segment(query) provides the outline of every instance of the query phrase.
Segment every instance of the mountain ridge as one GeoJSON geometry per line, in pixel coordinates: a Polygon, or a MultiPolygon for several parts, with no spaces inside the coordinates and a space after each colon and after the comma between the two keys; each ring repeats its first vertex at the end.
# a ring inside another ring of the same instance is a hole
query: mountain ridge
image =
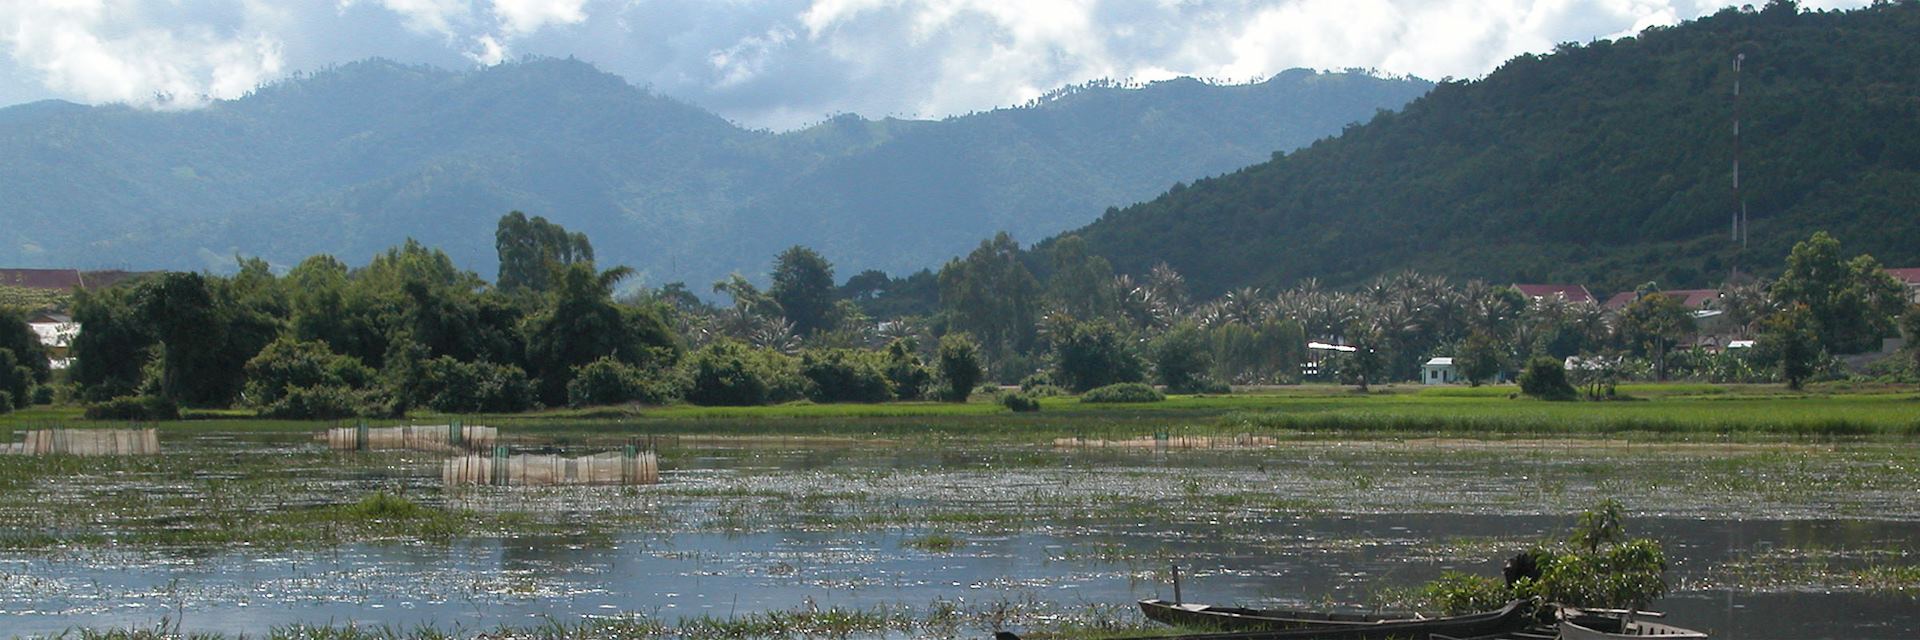
{"type": "Polygon", "coordinates": [[[333,253],[354,262],[410,236],[445,248],[464,265],[491,273],[493,221],[510,209],[541,215],[593,236],[603,261],[637,266],[656,284],[680,278],[701,286],[731,271],[758,273],[775,252],[791,244],[814,245],[848,270],[879,268],[901,271],[931,266],[1001,228],[1036,238],[1092,219],[1106,206],[1145,198],[1172,182],[1225,171],[1310,142],[1425,92],[1425,81],[1291,71],[1257,84],[1156,83],[1132,89],[1083,85],[1042,104],[925,121],[839,116],[803,130],[778,133],[743,128],[696,106],[652,92],[575,59],[542,58],[462,72],[372,59],[289,77],[239,98],[190,111],[156,112],[121,106],[0,108],[0,203],[18,223],[0,247],[0,262],[68,267],[93,255],[141,268],[222,268],[237,252],[288,265],[312,253],[333,253]]]}
{"type": "Polygon", "coordinates": [[[1777,268],[1793,243],[1823,229],[1895,266],[1920,262],[1919,227],[1910,212],[1920,207],[1920,83],[1909,71],[1920,62],[1920,3],[1883,4],[1847,12],[1801,12],[1791,3],[1775,2],[1754,13],[1731,8],[1705,18],[1617,40],[1562,46],[1549,55],[1520,55],[1480,80],[1444,82],[1419,100],[1294,153],[1170,191],[1072,231],[1123,273],[1141,274],[1163,259],[1186,276],[1197,294],[1211,295],[1246,286],[1287,287],[1306,278],[1344,287],[1402,269],[1498,281],[1578,282],[1617,292],[1651,281],[1670,287],[1716,285],[1736,270],[1749,274],[1777,268]],[[1751,222],[1746,250],[1732,242],[1733,56],[1745,52],[1742,187],[1751,222]]]}

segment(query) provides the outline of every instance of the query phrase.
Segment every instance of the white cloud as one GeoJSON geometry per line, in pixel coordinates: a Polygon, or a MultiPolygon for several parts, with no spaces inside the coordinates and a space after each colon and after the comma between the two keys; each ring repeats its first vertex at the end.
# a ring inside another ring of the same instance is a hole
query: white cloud
{"type": "Polygon", "coordinates": [[[515,36],[530,34],[550,25],[568,25],[582,23],[588,18],[584,8],[586,0],[492,0],[491,12],[498,19],[505,34],[515,36]]]}
{"type": "MultiPolygon", "coordinates": [[[[937,117],[1026,101],[1060,86],[1101,78],[1152,80],[1184,75],[1239,82],[1260,79],[1289,68],[1367,68],[1431,78],[1480,76],[1516,54],[1550,51],[1557,43],[1623,36],[1717,11],[1726,0],[318,0],[0,0],[0,81],[0,99],[55,95],[87,101],[193,104],[202,96],[231,97],[288,69],[311,70],[376,55],[407,62],[494,64],[526,54],[579,57],[645,86],[680,97],[752,126],[790,128],[836,113],[937,117]]],[[[1803,8],[1848,8],[1867,0],[1807,0],[1803,8]]]]}
{"type": "MultiPolygon", "coordinates": [[[[421,32],[450,37],[457,35],[457,29],[472,22],[472,6],[467,0],[371,0],[376,4],[402,17],[408,28],[421,32]]],[[[340,8],[344,10],[354,5],[356,0],[340,0],[340,8]]]]}
{"type": "Polygon", "coordinates": [[[279,41],[269,34],[225,31],[196,23],[170,29],[123,23],[109,18],[140,14],[132,2],[109,0],[12,0],[0,5],[0,41],[18,66],[38,76],[37,81],[54,93],[93,102],[118,102],[161,107],[190,107],[210,99],[235,98],[282,73],[283,63],[279,41]]]}

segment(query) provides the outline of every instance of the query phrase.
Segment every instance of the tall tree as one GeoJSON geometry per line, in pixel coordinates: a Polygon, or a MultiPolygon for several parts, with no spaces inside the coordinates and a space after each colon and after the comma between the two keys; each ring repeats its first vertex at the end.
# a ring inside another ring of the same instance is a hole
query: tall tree
{"type": "Polygon", "coordinates": [[[546,307],[525,319],[524,329],[529,370],[537,378],[540,401],[554,407],[567,402],[566,388],[576,369],[607,356],[633,366],[654,367],[672,365],[681,350],[662,314],[655,308],[620,307],[611,298],[614,285],[632,273],[626,266],[599,272],[587,264],[576,263],[563,268],[546,307]]]}
{"type": "Polygon", "coordinates": [[[1047,284],[1048,296],[1055,307],[1079,319],[1090,320],[1107,317],[1118,310],[1118,294],[1115,290],[1113,270],[1106,259],[1089,253],[1085,241],[1076,236],[1069,235],[1057,240],[1050,248],[1053,260],[1053,272],[1047,284]]]}
{"type": "Polygon", "coordinates": [[[1884,271],[1875,259],[1863,254],[1849,260],[1842,257],[1839,242],[1823,231],[1796,245],[1789,256],[1786,270],[1772,286],[1771,293],[1781,307],[1804,305],[1809,316],[1808,321],[1821,347],[1832,353],[1857,353],[1877,348],[1879,339],[1892,334],[1896,317],[1906,303],[1902,286],[1884,271]]]}
{"type": "Polygon", "coordinates": [[[237,383],[240,379],[238,370],[222,370],[226,359],[221,352],[226,347],[226,325],[217,305],[212,287],[201,274],[188,272],[170,272],[142,284],[137,297],[138,321],[151,328],[161,347],[161,375],[158,388],[162,395],[182,404],[198,406],[224,406],[231,398],[222,379],[231,378],[237,383]]]}
{"type": "Polygon", "coordinates": [[[1692,333],[1693,327],[1691,315],[1678,299],[1656,291],[1640,297],[1623,309],[1619,318],[1619,336],[1653,360],[1657,380],[1667,380],[1667,355],[1674,346],[1692,333]]]}
{"type": "Polygon", "coordinates": [[[85,329],[72,340],[71,353],[75,360],[69,375],[86,400],[97,401],[133,394],[141,383],[144,369],[151,356],[155,341],[151,327],[140,320],[134,287],[124,285],[103,289],[84,289],[76,291],[73,304],[73,319],[85,329]]]}
{"type": "Polygon", "coordinates": [[[830,262],[811,249],[796,245],[784,251],[777,256],[771,278],[772,284],[768,292],[779,305],[798,333],[808,336],[832,328],[835,297],[835,284],[833,268],[830,262]]]}
{"type": "Polygon", "coordinates": [[[513,211],[499,219],[496,232],[496,248],[499,260],[499,269],[496,284],[503,291],[517,291],[523,289],[546,291],[553,283],[553,279],[563,267],[578,263],[592,263],[595,255],[585,233],[569,233],[561,226],[538,216],[528,218],[523,212],[513,211]]]}
{"type": "Polygon", "coordinates": [[[991,359],[1026,351],[1033,341],[1039,284],[1021,262],[1019,244],[1008,234],[1000,231],[993,239],[985,241],[965,258],[949,261],[939,272],[940,300],[954,328],[971,334],[979,339],[991,359]]]}

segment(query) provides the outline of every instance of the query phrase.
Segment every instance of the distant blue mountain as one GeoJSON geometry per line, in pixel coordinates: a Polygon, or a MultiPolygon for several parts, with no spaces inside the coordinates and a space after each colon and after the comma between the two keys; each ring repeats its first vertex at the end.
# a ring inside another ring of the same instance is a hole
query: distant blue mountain
{"type": "Polygon", "coordinates": [[[1184,79],[1129,88],[1097,83],[1061,90],[1033,104],[935,121],[869,120],[846,115],[803,130],[779,134],[742,128],[697,107],[649,92],[576,60],[542,59],[464,72],[370,60],[283,80],[240,99],[183,112],[40,101],[0,111],[0,265],[224,269],[238,253],[288,265],[317,252],[357,261],[409,237],[444,248],[465,265],[491,276],[493,224],[507,210],[522,210],[591,234],[602,263],[633,265],[655,283],[684,279],[699,288],[733,270],[759,274],[775,252],[794,243],[816,247],[848,273],[867,267],[900,272],[935,265],[1000,229],[1031,240],[1091,222],[1106,208],[1150,197],[1175,182],[1233,170],[1310,143],[1426,93],[1430,82],[1294,70],[1257,84],[1225,86],[1184,79]]]}

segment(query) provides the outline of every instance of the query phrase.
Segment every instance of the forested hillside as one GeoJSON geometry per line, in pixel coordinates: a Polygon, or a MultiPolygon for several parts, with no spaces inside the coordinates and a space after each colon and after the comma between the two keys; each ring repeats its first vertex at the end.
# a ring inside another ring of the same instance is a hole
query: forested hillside
{"type": "Polygon", "coordinates": [[[1177,180],[1227,171],[1293,149],[1418,96],[1432,86],[1424,81],[1295,71],[1252,85],[1218,86],[1185,79],[1132,88],[1097,84],[1063,90],[1027,106],[934,121],[867,120],[848,114],[804,130],[781,134],[743,129],[699,108],[636,87],[579,61],[546,58],[461,73],[371,60],[282,81],[246,97],[191,111],[165,112],[47,102],[0,109],[0,265],[231,269],[235,253],[286,265],[318,252],[360,261],[410,236],[444,248],[463,266],[492,272],[492,224],[509,209],[540,215],[601,238],[602,263],[635,265],[651,283],[685,279],[699,289],[732,271],[763,273],[769,256],[794,243],[820,247],[847,269],[878,268],[901,271],[934,265],[1000,228],[1038,238],[1087,222],[1110,203],[1142,200],[1177,180]]]}
{"type": "Polygon", "coordinates": [[[1207,296],[1245,285],[1285,286],[1309,276],[1339,287],[1402,268],[1496,281],[1569,281],[1618,292],[1651,280],[1670,287],[1717,284],[1734,268],[1775,270],[1793,243],[1821,229],[1895,267],[1920,260],[1920,102],[1920,3],[1883,4],[1852,12],[1800,12],[1791,4],[1776,2],[1759,11],[1726,10],[1704,19],[1615,41],[1563,46],[1548,55],[1516,57],[1480,81],[1444,83],[1413,104],[1281,159],[1171,190],[1151,202],[1113,211],[1077,233],[1121,272],[1141,274],[1163,260],[1184,274],[1196,292],[1207,296]],[[1744,159],[1742,181],[1751,220],[1749,249],[1743,252],[1731,241],[1734,56],[1743,54],[1744,159]]]}

